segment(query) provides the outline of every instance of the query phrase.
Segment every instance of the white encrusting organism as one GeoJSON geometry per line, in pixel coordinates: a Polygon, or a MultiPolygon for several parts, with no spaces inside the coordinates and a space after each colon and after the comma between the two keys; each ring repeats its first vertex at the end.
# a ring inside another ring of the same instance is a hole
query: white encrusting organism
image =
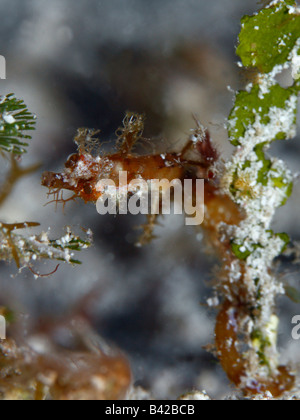
{"type": "MultiPolygon", "coordinates": [[[[254,307],[259,307],[256,317],[245,320],[249,329],[249,348],[247,360],[249,360],[249,371],[258,371],[268,376],[270,367],[276,370],[278,359],[278,354],[276,346],[278,319],[274,314],[275,300],[278,295],[285,294],[284,287],[273,274],[272,269],[274,259],[280,255],[287,242],[287,235],[276,234],[271,230],[273,218],[277,208],[284,204],[290,194],[294,177],[282,160],[266,157],[265,152],[277,137],[290,139],[296,136],[297,94],[297,89],[289,88],[290,96],[281,107],[270,104],[268,111],[262,107],[257,110],[253,109],[252,114],[255,119],[246,126],[243,135],[238,138],[238,145],[231,161],[225,164],[222,181],[224,190],[243,209],[245,216],[244,220],[237,226],[226,226],[222,222],[220,229],[222,233],[227,232],[227,236],[234,246],[233,251],[237,258],[235,262],[231,262],[226,269],[231,284],[244,281],[248,295],[248,303],[254,307]],[[264,348],[264,356],[268,363],[259,363],[257,352],[264,348]],[[253,331],[259,331],[263,339],[254,341],[250,338],[253,331]],[[241,259],[244,263],[244,276],[237,275],[241,268],[241,259]]],[[[291,68],[294,81],[300,79],[300,39],[298,39],[286,63],[274,66],[271,72],[257,75],[258,95],[258,100],[263,101],[268,93],[279,84],[275,77],[286,69],[291,68]]],[[[231,140],[236,141],[235,137],[239,131],[239,114],[242,109],[236,106],[235,111],[227,124],[232,136],[231,140]]],[[[255,84],[251,82],[245,89],[251,96],[255,84]]],[[[289,7],[289,13],[299,13],[299,7],[289,7]]],[[[270,3],[270,7],[282,2],[277,0],[270,3]]],[[[286,46],[283,38],[280,43],[280,47],[286,46]]],[[[246,374],[245,385],[249,379],[246,374]]]]}
{"type": "Polygon", "coordinates": [[[5,111],[2,115],[3,120],[7,123],[10,124],[14,124],[16,121],[14,117],[11,113],[6,113],[5,111]]]}
{"type": "Polygon", "coordinates": [[[290,54],[289,58],[291,63],[292,75],[293,79],[297,80],[300,79],[300,37],[297,41],[295,46],[290,54]]]}

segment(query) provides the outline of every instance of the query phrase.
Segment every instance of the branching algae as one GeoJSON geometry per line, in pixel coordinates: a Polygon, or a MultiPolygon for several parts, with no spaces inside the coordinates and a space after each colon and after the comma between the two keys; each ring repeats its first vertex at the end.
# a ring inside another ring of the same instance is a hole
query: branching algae
{"type": "MultiPolygon", "coordinates": [[[[14,261],[19,269],[27,267],[37,276],[40,275],[34,271],[33,265],[38,260],[50,260],[61,261],[73,264],[81,263],[74,256],[74,252],[83,250],[91,245],[91,235],[87,232],[86,238],[82,239],[72,233],[69,227],[66,228],[66,233],[63,237],[56,240],[50,240],[48,232],[43,232],[37,235],[29,235],[19,234],[20,230],[27,230],[39,226],[39,223],[33,222],[20,222],[10,224],[0,221],[0,260],[9,261],[14,261]]],[[[33,165],[24,169],[20,164],[18,157],[27,152],[28,140],[32,139],[29,132],[35,129],[36,117],[30,112],[25,104],[22,100],[18,99],[12,94],[0,96],[0,154],[1,160],[10,160],[10,168],[5,181],[1,186],[0,193],[0,207],[6,201],[15,186],[20,179],[36,171],[40,165],[33,165]]]]}

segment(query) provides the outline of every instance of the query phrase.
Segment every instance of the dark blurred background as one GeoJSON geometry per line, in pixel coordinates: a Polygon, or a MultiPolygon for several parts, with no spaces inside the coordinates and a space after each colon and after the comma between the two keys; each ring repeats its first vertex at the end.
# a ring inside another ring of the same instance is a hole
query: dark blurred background
{"type": "MultiPolygon", "coordinates": [[[[145,248],[137,249],[134,244],[139,232],[134,228],[144,222],[142,218],[128,216],[100,217],[93,204],[69,203],[64,212],[53,205],[45,206],[48,191],[39,185],[42,170],[60,171],[68,155],[77,149],[72,140],[78,127],[101,128],[101,141],[113,143],[115,130],[119,127],[127,110],[146,113],[145,137],[152,138],[155,150],[176,150],[187,138],[194,125],[192,114],[197,114],[203,124],[208,126],[225,159],[231,153],[224,124],[233,102],[233,93],[227,88],[238,89],[245,81],[239,71],[235,54],[240,18],[259,9],[256,0],[150,0],[77,0],[0,0],[0,53],[7,59],[7,80],[0,80],[1,94],[12,92],[25,101],[31,111],[37,114],[37,126],[27,154],[23,159],[24,165],[41,161],[43,169],[19,184],[1,210],[1,219],[8,222],[29,220],[41,222],[44,231],[51,227],[53,237],[61,236],[64,225],[71,225],[74,229],[91,228],[94,233],[95,247],[80,254],[83,265],[79,267],[62,266],[52,277],[35,280],[30,272],[24,271],[16,276],[15,267],[0,263],[1,302],[18,311],[26,330],[36,329],[43,319],[60,320],[66,316],[83,312],[100,335],[124,351],[131,363],[136,383],[151,391],[157,398],[173,398],[192,388],[204,389],[213,397],[220,397],[231,392],[225,377],[213,356],[204,350],[203,346],[213,342],[214,312],[206,307],[206,300],[213,295],[211,287],[216,260],[206,247],[202,233],[184,226],[184,218],[177,216],[165,217],[156,232],[159,238],[145,248]]],[[[296,185],[293,197],[285,208],[280,210],[274,228],[279,231],[287,231],[299,239],[299,186],[296,185]]],[[[279,307],[283,318],[281,329],[284,358],[295,358],[299,352],[298,343],[290,341],[290,320],[300,309],[284,300],[279,307]]],[[[271,150],[285,159],[294,171],[298,170],[299,143],[294,141],[287,145],[283,142],[271,150]]],[[[297,285],[297,274],[283,268],[280,275],[297,285]]],[[[46,263],[38,268],[44,272],[52,271],[54,263],[46,263]]],[[[1,167],[5,169],[6,161],[1,161],[1,167]]]]}

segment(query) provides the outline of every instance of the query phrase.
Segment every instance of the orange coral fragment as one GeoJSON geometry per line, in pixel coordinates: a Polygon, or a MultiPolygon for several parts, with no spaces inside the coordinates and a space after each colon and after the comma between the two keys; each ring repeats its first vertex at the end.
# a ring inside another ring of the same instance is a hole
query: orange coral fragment
{"type": "Polygon", "coordinates": [[[284,392],[289,391],[294,387],[295,381],[295,376],[291,373],[287,367],[283,366],[278,367],[276,375],[267,378],[255,377],[248,378],[247,373],[247,362],[243,357],[239,350],[240,341],[238,335],[240,330],[239,321],[239,314],[243,312],[243,308],[234,307],[231,302],[225,301],[220,311],[218,316],[215,330],[216,346],[220,362],[229,379],[238,387],[242,387],[244,393],[249,396],[269,392],[276,398],[281,396],[284,392]]]}
{"type": "MultiPolygon", "coordinates": [[[[86,347],[92,348],[74,349],[63,349],[43,336],[36,335],[33,340],[39,343],[38,348],[44,349],[40,351],[35,350],[35,346],[24,344],[19,346],[11,339],[0,341],[0,398],[6,400],[42,400],[46,399],[63,400],[114,400],[124,399],[131,382],[131,373],[129,365],[125,357],[114,349],[102,349],[90,343],[86,347]]],[[[92,339],[97,340],[96,334],[92,339]]]]}

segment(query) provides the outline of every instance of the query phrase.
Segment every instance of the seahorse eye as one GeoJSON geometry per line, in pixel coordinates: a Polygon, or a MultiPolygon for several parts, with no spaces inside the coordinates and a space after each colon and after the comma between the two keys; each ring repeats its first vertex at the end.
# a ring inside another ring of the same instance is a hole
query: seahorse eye
{"type": "Polygon", "coordinates": [[[86,195],[87,194],[90,195],[93,191],[91,186],[90,184],[86,184],[84,187],[84,191],[86,195]]]}
{"type": "Polygon", "coordinates": [[[58,188],[61,186],[62,182],[62,178],[60,174],[58,174],[51,172],[44,172],[42,176],[42,185],[49,188],[58,188]]]}
{"type": "Polygon", "coordinates": [[[65,164],[65,167],[70,169],[74,169],[79,160],[79,158],[80,158],[78,154],[71,154],[67,160],[65,164]]]}

